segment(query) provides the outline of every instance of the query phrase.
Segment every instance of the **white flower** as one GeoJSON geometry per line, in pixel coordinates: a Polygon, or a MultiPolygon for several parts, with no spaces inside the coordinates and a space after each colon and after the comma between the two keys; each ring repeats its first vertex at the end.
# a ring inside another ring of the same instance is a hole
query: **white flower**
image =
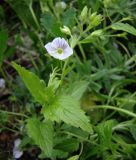
{"type": "Polygon", "coordinates": [[[5,80],[2,78],[0,78],[0,88],[4,89],[5,87],[5,80]]]}
{"type": "Polygon", "coordinates": [[[53,41],[46,44],[45,47],[48,53],[53,57],[60,60],[63,60],[67,58],[73,54],[73,50],[72,49],[68,44],[64,38],[63,38],[57,37],[59,38],[55,38],[53,41]]]}
{"type": "Polygon", "coordinates": [[[22,152],[19,148],[19,144],[20,146],[21,140],[20,139],[16,139],[14,142],[13,155],[14,158],[16,159],[20,158],[23,154],[23,150],[22,152]]]}

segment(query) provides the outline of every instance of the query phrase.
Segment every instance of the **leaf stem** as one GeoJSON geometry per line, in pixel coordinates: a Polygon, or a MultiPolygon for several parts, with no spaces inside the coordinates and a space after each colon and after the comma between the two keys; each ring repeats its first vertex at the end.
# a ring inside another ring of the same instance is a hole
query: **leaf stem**
{"type": "Polygon", "coordinates": [[[66,59],[66,60],[63,67],[61,77],[61,84],[62,84],[65,76],[65,72],[69,59],[66,59]]]}
{"type": "Polygon", "coordinates": [[[86,61],[86,57],[85,53],[81,44],[79,42],[78,46],[81,52],[83,59],[84,63],[86,61]]]}
{"type": "Polygon", "coordinates": [[[0,110],[0,113],[4,113],[17,116],[21,116],[26,118],[30,118],[28,116],[21,113],[12,112],[8,111],[0,110]]]}
{"type": "Polygon", "coordinates": [[[90,108],[93,109],[109,109],[114,110],[120,112],[121,112],[130,116],[136,118],[136,114],[125,109],[119,108],[112,106],[104,105],[100,105],[102,106],[94,106],[90,108]]]}

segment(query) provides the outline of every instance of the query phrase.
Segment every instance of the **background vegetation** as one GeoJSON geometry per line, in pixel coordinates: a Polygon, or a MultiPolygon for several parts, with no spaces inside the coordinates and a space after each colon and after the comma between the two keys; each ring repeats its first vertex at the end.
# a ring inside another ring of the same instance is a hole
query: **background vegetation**
{"type": "Polygon", "coordinates": [[[136,75],[136,4],[135,0],[66,0],[62,2],[50,0],[6,0],[0,2],[0,77],[4,79],[6,87],[0,87],[0,160],[16,159],[13,155],[14,141],[18,138],[22,140],[19,148],[24,154],[19,158],[23,160],[40,159],[46,159],[91,160],[132,160],[136,159],[136,75]],[[65,62],[50,57],[43,46],[57,37],[64,37],[73,49],[74,53],[68,60],[67,67],[65,62]],[[64,30],[64,25],[70,29],[70,34],[64,30]]]}

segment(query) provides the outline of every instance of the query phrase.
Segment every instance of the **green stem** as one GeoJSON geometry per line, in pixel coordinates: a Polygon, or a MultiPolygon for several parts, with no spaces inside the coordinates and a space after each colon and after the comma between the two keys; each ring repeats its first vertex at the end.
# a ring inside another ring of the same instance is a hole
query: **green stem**
{"type": "Polygon", "coordinates": [[[95,143],[87,139],[85,139],[82,137],[73,133],[66,131],[60,131],[60,133],[63,133],[77,138],[83,141],[85,141],[92,144],[96,144],[95,143]]]}
{"type": "Polygon", "coordinates": [[[40,26],[34,12],[32,6],[29,6],[30,11],[35,22],[39,31],[40,31],[40,26]]]}
{"type": "Polygon", "coordinates": [[[1,110],[0,109],[0,113],[11,114],[9,115],[21,116],[26,118],[30,118],[28,116],[21,113],[12,112],[1,110]]]}
{"type": "Polygon", "coordinates": [[[0,71],[2,75],[5,80],[5,82],[7,78],[2,68],[2,66],[0,66],[0,71]]]}
{"type": "Polygon", "coordinates": [[[20,132],[11,128],[4,126],[3,127],[3,128],[10,131],[15,133],[20,134],[20,132]]]}
{"type": "Polygon", "coordinates": [[[112,106],[102,105],[100,106],[94,106],[90,108],[93,109],[109,109],[114,110],[120,112],[121,112],[130,116],[136,118],[136,114],[127,110],[120,108],[119,108],[112,106]]]}
{"type": "Polygon", "coordinates": [[[34,67],[38,72],[39,74],[39,70],[37,65],[32,56],[30,52],[28,52],[28,55],[34,67]]]}
{"type": "Polygon", "coordinates": [[[84,63],[86,61],[86,57],[85,53],[81,44],[78,44],[80,50],[83,58],[84,63]]]}
{"type": "Polygon", "coordinates": [[[65,73],[66,67],[68,63],[69,59],[67,59],[64,64],[62,71],[61,78],[61,83],[62,85],[65,75],[65,73]]]}

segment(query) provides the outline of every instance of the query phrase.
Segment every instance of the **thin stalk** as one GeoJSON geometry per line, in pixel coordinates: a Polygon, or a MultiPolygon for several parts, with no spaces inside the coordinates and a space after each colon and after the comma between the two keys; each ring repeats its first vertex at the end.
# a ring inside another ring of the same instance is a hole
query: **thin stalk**
{"type": "Polygon", "coordinates": [[[27,118],[30,118],[28,116],[21,113],[12,112],[8,111],[0,110],[0,113],[3,113],[11,115],[20,116],[27,118]]]}
{"type": "Polygon", "coordinates": [[[39,31],[40,31],[40,26],[34,12],[32,6],[29,6],[30,11],[35,22],[37,26],[39,31]]]}
{"type": "Polygon", "coordinates": [[[30,52],[28,55],[35,69],[39,72],[39,71],[38,67],[31,54],[30,52]]]}
{"type": "Polygon", "coordinates": [[[3,126],[3,128],[10,131],[15,133],[20,134],[20,132],[18,131],[5,126],[3,126]]]}
{"type": "Polygon", "coordinates": [[[3,70],[1,66],[0,67],[0,71],[2,75],[6,82],[7,77],[6,79],[6,75],[3,70]]]}
{"type": "Polygon", "coordinates": [[[61,84],[62,84],[65,76],[65,72],[69,59],[67,59],[64,64],[62,71],[61,78],[61,84]]]}
{"type": "Polygon", "coordinates": [[[100,105],[102,106],[94,106],[90,108],[93,109],[109,109],[114,110],[120,112],[121,112],[130,116],[136,118],[136,114],[127,110],[120,108],[119,108],[112,106],[104,105],[100,105]]]}
{"type": "Polygon", "coordinates": [[[83,58],[84,63],[86,61],[86,57],[85,53],[81,44],[78,44],[80,50],[83,58]]]}

